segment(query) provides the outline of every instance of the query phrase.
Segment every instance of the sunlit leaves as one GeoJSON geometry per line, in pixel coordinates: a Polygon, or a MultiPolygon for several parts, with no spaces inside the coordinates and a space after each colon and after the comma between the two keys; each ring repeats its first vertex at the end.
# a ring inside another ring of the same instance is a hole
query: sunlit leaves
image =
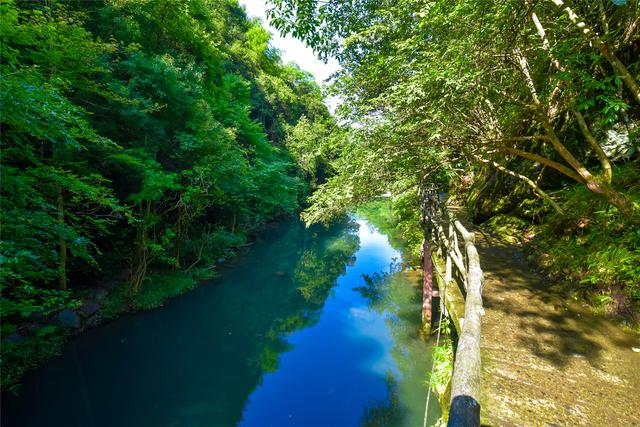
{"type": "MultiPolygon", "coordinates": [[[[381,194],[403,179],[416,186],[424,182],[441,185],[456,175],[482,167],[477,158],[490,158],[502,165],[523,163],[502,152],[507,146],[533,152],[555,161],[565,162],[567,151],[588,165],[595,160],[585,149],[585,138],[573,119],[572,108],[584,111],[594,133],[600,139],[614,125],[628,122],[633,100],[617,75],[611,72],[610,60],[577,30],[568,17],[548,2],[504,1],[416,1],[382,2],[365,0],[352,2],[305,0],[273,0],[270,15],[277,28],[296,34],[325,55],[334,54],[343,66],[333,86],[345,102],[339,111],[355,130],[353,136],[361,150],[354,156],[348,149],[338,170],[340,175],[322,187],[312,199],[315,203],[306,213],[307,220],[323,220],[360,201],[381,194]],[[540,132],[540,117],[532,111],[532,88],[566,144],[564,154],[529,136],[540,132]],[[527,86],[513,49],[525,53],[533,83],[527,86]],[[533,12],[546,31],[545,41],[534,23],[533,12]]],[[[605,2],[573,2],[572,7],[596,29],[630,68],[638,70],[638,50],[630,40],[639,38],[627,29],[635,27],[634,7],[617,7],[605,2]]]]}
{"type": "Polygon", "coordinates": [[[3,255],[11,281],[49,285],[58,273],[59,241],[65,241],[71,264],[82,261],[96,268],[101,250],[117,251],[119,255],[107,254],[112,263],[139,262],[133,255],[146,252],[157,266],[194,262],[182,249],[195,247],[189,239],[201,240],[202,231],[212,226],[237,232],[264,220],[295,211],[305,191],[304,176],[282,144],[285,126],[294,126],[301,116],[326,121],[329,117],[319,89],[311,77],[293,65],[281,64],[278,52],[270,45],[270,34],[256,21],[250,20],[235,1],[189,0],[153,0],[143,1],[111,0],[94,4],[60,2],[16,4],[10,1],[1,2],[2,70],[0,85],[2,116],[3,207],[14,216],[3,223],[3,255]],[[107,235],[112,231],[117,236],[113,242],[107,235]],[[112,229],[116,222],[124,227],[112,229]]]}

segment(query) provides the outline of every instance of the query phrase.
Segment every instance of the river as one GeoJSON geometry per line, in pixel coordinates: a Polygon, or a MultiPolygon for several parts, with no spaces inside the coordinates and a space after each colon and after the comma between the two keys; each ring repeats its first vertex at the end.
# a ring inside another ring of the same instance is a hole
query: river
{"type": "MultiPolygon", "coordinates": [[[[431,343],[419,338],[421,304],[419,280],[415,272],[399,271],[403,255],[391,246],[387,237],[361,217],[325,228],[306,228],[297,221],[284,222],[266,229],[252,247],[222,268],[219,276],[157,310],[132,314],[81,334],[66,345],[61,355],[25,377],[19,397],[2,398],[2,427],[57,426],[168,426],[305,426],[413,426],[423,426],[431,343]]],[[[430,426],[440,415],[437,401],[432,398],[428,420],[430,426]]]]}

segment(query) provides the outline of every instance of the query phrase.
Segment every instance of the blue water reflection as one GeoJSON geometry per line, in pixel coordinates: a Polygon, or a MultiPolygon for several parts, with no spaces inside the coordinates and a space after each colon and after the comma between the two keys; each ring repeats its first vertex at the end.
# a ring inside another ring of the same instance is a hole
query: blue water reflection
{"type": "MultiPolygon", "coordinates": [[[[81,335],[67,345],[62,355],[26,377],[20,397],[2,396],[2,427],[23,426],[108,427],[143,426],[254,426],[421,426],[427,389],[424,383],[430,364],[430,345],[419,338],[420,294],[417,277],[402,273],[389,274],[401,260],[401,254],[390,245],[386,237],[361,218],[356,223],[341,222],[326,230],[319,228],[307,229],[299,222],[283,223],[264,233],[251,249],[223,269],[221,277],[154,311],[127,316],[81,335]]],[[[439,416],[436,402],[429,416],[430,423],[439,416]]]]}

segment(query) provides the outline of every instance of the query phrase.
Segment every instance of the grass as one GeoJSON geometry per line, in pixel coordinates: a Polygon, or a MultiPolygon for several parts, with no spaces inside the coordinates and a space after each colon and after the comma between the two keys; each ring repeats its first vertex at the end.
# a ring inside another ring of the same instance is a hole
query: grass
{"type": "Polygon", "coordinates": [[[47,325],[36,332],[33,336],[25,337],[20,342],[3,342],[2,347],[2,363],[1,378],[2,390],[15,394],[19,392],[20,385],[19,382],[23,375],[29,370],[39,366],[54,356],[59,354],[63,344],[67,338],[71,333],[70,329],[52,325],[47,325]]]}
{"type": "Polygon", "coordinates": [[[439,327],[439,332],[441,336],[441,340],[439,345],[434,345],[432,351],[432,361],[433,367],[432,372],[428,374],[428,381],[433,390],[441,397],[445,394],[453,373],[454,354],[453,349],[453,343],[451,339],[451,323],[448,318],[443,317],[439,327]]]}
{"type": "Polygon", "coordinates": [[[429,377],[429,383],[433,389],[439,396],[443,396],[451,379],[453,371],[453,344],[451,340],[447,338],[437,346],[434,345],[432,352],[433,364],[433,370],[428,377],[429,377]]]}
{"type": "Polygon", "coordinates": [[[441,337],[440,345],[434,345],[432,349],[432,371],[427,374],[427,383],[437,395],[441,405],[442,411],[442,416],[436,425],[446,425],[446,421],[448,417],[448,407],[450,395],[450,384],[453,372],[454,362],[454,351],[453,342],[450,337],[451,335],[451,324],[449,318],[443,318],[439,326],[441,337]]]}
{"type": "Polygon", "coordinates": [[[162,306],[165,301],[190,291],[198,285],[198,281],[191,275],[187,273],[173,273],[175,274],[151,275],[146,278],[139,292],[132,296],[130,300],[130,305],[132,309],[136,311],[153,309],[162,306]]]}
{"type": "MultiPolygon", "coordinates": [[[[536,230],[540,237],[534,241],[540,263],[555,279],[566,284],[584,297],[603,314],[635,318],[636,323],[640,318],[640,217],[630,221],[622,217],[616,209],[610,206],[603,200],[594,196],[583,186],[575,186],[563,192],[565,215],[550,215],[536,230]]],[[[631,164],[617,168],[614,172],[617,187],[625,192],[638,209],[640,209],[640,172],[638,165],[631,164]]]]}

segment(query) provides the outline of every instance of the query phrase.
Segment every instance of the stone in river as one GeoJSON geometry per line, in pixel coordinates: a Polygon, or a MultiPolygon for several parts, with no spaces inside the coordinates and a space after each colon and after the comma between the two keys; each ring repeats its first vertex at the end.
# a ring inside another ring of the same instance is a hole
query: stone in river
{"type": "Polygon", "coordinates": [[[65,309],[58,313],[57,318],[58,322],[63,326],[74,328],[80,328],[80,319],[77,313],[69,309],[65,309]]]}

